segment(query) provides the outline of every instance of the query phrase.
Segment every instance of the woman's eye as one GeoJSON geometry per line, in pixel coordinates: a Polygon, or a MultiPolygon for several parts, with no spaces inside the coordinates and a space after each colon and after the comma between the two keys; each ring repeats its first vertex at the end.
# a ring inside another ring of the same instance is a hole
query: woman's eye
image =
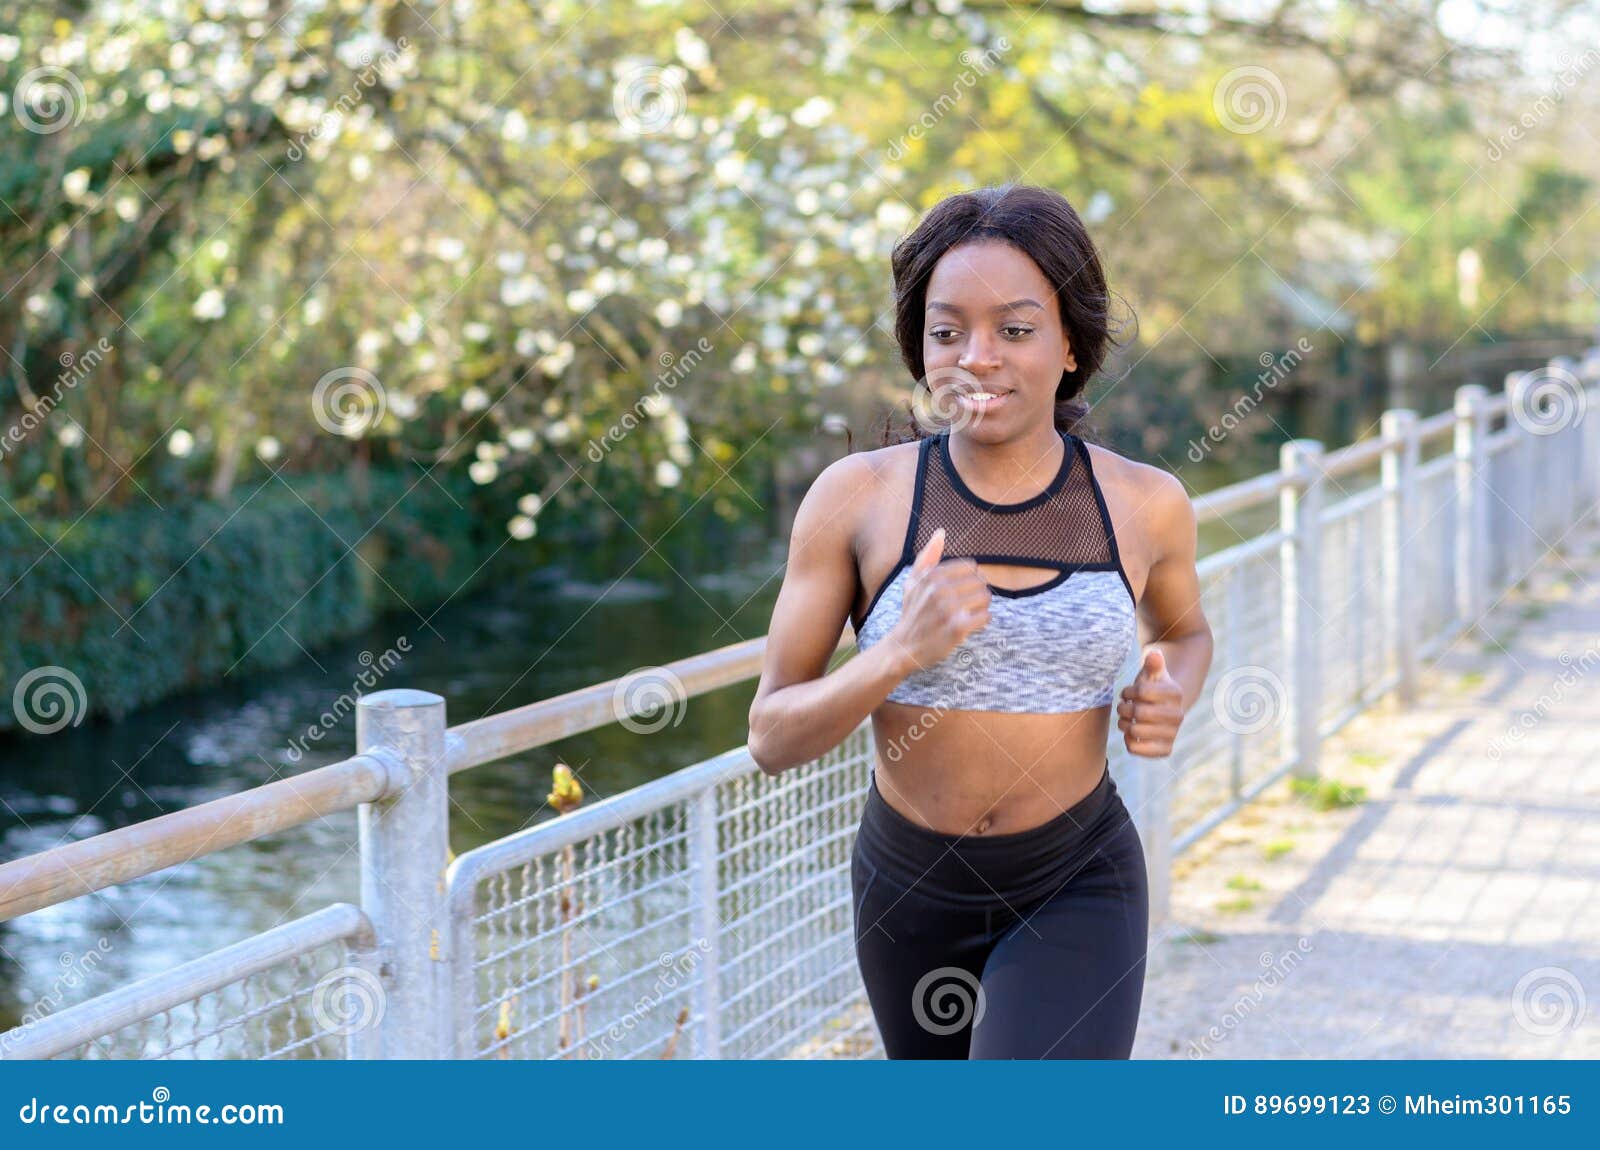
{"type": "Polygon", "coordinates": [[[930,333],[933,339],[938,340],[947,335],[952,335],[956,333],[949,329],[939,329],[930,333]]]}
{"type": "Polygon", "coordinates": [[[1019,338],[1031,333],[1032,329],[1025,327],[1009,326],[1001,330],[1010,333],[1016,333],[1012,338],[1019,338]]]}

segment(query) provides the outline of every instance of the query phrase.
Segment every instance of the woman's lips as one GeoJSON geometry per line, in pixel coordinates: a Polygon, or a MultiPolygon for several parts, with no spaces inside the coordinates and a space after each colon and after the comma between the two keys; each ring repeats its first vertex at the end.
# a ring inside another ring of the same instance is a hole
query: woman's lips
{"type": "Polygon", "coordinates": [[[1011,393],[997,389],[964,389],[957,392],[957,401],[963,410],[975,413],[986,413],[994,411],[1007,402],[1011,393]]]}

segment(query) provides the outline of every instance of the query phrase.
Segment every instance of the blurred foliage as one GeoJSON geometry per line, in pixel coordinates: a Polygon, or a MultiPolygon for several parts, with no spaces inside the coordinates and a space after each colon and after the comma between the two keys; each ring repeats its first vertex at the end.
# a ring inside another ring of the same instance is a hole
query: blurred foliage
{"type": "MultiPolygon", "coordinates": [[[[485,536],[481,517],[460,512],[473,495],[466,480],[418,485],[407,474],[379,471],[369,475],[364,495],[354,485],[321,476],[265,485],[235,506],[197,499],[179,516],[155,506],[98,508],[76,522],[0,522],[0,588],[5,588],[6,627],[0,630],[0,691],[9,699],[19,678],[32,667],[69,667],[83,684],[88,707],[81,712],[116,716],[177,691],[288,664],[316,645],[359,632],[384,611],[393,611],[397,629],[426,628],[424,611],[449,598],[497,543],[485,536]]],[[[13,707],[0,708],[0,728],[16,725],[13,707]]]]}
{"type": "Polygon", "coordinates": [[[1072,198],[1095,234],[1137,339],[1101,387],[1105,420],[1139,431],[1149,453],[1182,444],[1184,411],[1202,428],[1215,395],[1247,365],[1319,327],[1319,356],[1402,337],[1443,346],[1534,329],[1569,330],[1594,321],[1593,149],[1572,146],[1595,118],[1590,57],[1542,68],[1529,28],[1557,41],[1575,0],[1533,0],[1480,28],[1436,0],[1334,0],[1323,6],[1149,6],[1026,0],[640,0],[624,4],[268,0],[0,2],[0,347],[0,495],[17,516],[70,518],[92,507],[213,497],[280,476],[390,468],[470,478],[494,526],[543,561],[562,533],[541,525],[557,509],[597,555],[662,537],[691,510],[731,531],[764,517],[776,461],[835,414],[857,428],[909,391],[889,334],[888,252],[921,212],[954,189],[1015,179],[1050,185],[1072,198]]]}

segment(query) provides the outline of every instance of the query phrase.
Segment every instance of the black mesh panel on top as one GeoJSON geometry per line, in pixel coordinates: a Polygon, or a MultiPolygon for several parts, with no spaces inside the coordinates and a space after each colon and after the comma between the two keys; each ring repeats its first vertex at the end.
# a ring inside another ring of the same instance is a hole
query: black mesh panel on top
{"type": "Polygon", "coordinates": [[[945,528],[944,557],[1070,570],[1116,568],[1114,545],[1087,459],[1087,449],[1075,436],[1063,436],[1065,454],[1062,471],[1058,471],[1044,491],[1031,498],[998,504],[986,503],[964,486],[948,454],[948,433],[941,433],[925,446],[921,496],[908,555],[913,557],[926,545],[935,529],[945,528]]]}

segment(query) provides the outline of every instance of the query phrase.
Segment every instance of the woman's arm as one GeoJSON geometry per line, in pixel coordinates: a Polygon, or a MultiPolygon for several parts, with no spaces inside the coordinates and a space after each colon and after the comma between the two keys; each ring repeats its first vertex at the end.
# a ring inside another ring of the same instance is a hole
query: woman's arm
{"type": "Polygon", "coordinates": [[[843,741],[910,671],[905,652],[898,643],[879,643],[825,676],[856,595],[858,581],[853,542],[856,519],[872,481],[869,467],[856,457],[847,456],[826,468],[813,482],[796,513],[784,579],[772,615],[761,677],[749,715],[749,751],[764,772],[773,775],[817,758],[843,741]]]}
{"type": "Polygon", "coordinates": [[[1118,724],[1130,753],[1144,757],[1164,757],[1170,754],[1180,723],[1201,692],[1213,656],[1213,636],[1203,612],[1197,568],[1197,525],[1193,506],[1180,482],[1174,476],[1157,472],[1142,511],[1147,523],[1153,557],[1139,605],[1141,638],[1144,645],[1143,665],[1133,684],[1123,690],[1118,707],[1118,724]]]}

